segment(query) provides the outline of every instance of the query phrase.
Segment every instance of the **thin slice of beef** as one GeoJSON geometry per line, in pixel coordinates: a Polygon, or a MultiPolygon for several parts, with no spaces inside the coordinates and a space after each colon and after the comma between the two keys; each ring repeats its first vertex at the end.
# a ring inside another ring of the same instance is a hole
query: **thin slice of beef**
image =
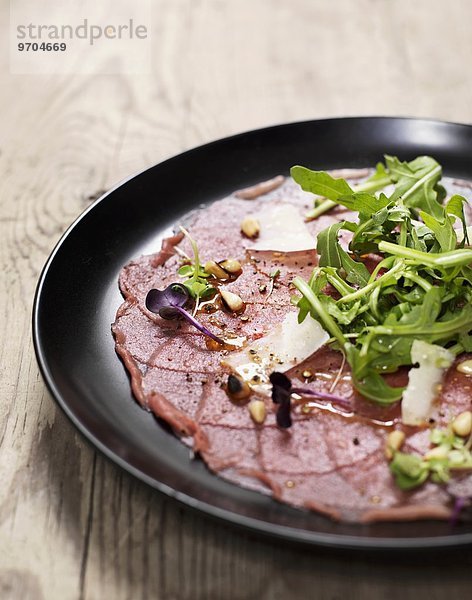
{"type": "MultiPolygon", "coordinates": [[[[220,363],[230,350],[210,350],[204,337],[186,322],[164,320],[145,309],[145,296],[152,287],[162,288],[179,279],[177,271],[182,261],[174,246],[191,256],[189,241],[179,234],[165,241],[159,253],[134,260],[123,268],[119,282],[125,299],[112,326],[118,352],[131,376],[133,393],[141,405],[169,423],[177,434],[198,453],[214,473],[236,484],[270,494],[282,502],[323,513],[332,518],[352,521],[403,520],[423,518],[446,518],[451,514],[452,498],[447,488],[431,483],[411,492],[402,492],[394,483],[384,454],[385,438],[394,427],[400,428],[398,406],[387,409],[368,403],[353,391],[348,365],[342,366],[341,354],[324,347],[288,373],[297,385],[324,392],[333,392],[352,403],[352,412],[312,399],[294,402],[292,428],[285,430],[276,427],[274,405],[269,397],[263,397],[268,417],[261,426],[254,423],[246,406],[232,403],[224,390],[227,375],[220,363]]],[[[202,305],[197,318],[218,335],[231,332],[250,341],[265,335],[292,310],[290,281],[296,274],[308,278],[316,261],[316,253],[250,252],[251,243],[240,234],[240,223],[247,214],[260,212],[268,202],[289,202],[298,207],[302,214],[311,207],[311,197],[287,179],[282,185],[249,201],[234,195],[193,214],[186,226],[197,241],[202,260],[222,260],[233,256],[244,264],[241,276],[226,284],[225,288],[241,296],[246,304],[244,313],[235,315],[214,304],[202,305]]],[[[435,426],[444,426],[457,414],[471,407],[471,380],[452,366],[447,373],[433,417],[435,426]]],[[[429,447],[429,430],[417,428],[404,428],[407,435],[406,450],[422,453],[429,447]]],[[[353,217],[346,211],[338,209],[307,225],[314,235],[334,221],[353,217]]],[[[472,477],[461,479],[460,493],[472,496],[472,477]]],[[[395,374],[398,384],[404,384],[407,370],[395,374]]]]}

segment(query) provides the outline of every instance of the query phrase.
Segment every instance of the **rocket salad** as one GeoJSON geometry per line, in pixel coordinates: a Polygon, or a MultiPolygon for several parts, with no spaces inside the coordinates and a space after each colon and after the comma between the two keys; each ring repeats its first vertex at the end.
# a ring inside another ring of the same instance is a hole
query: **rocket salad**
{"type": "Polygon", "coordinates": [[[441,184],[442,167],[431,157],[421,156],[410,162],[400,162],[396,157],[386,156],[385,163],[378,164],[375,173],[360,189],[352,189],[344,179],[335,179],[327,173],[296,166],[291,169],[292,178],[306,191],[328,198],[318,206],[318,214],[323,204],[327,210],[338,204],[358,213],[358,222],[343,221],[331,225],[317,236],[319,263],[308,282],[298,276],[292,282],[302,295],[294,299],[298,307],[300,323],[310,314],[330,333],[332,342],[344,353],[351,368],[354,387],[365,397],[378,404],[388,405],[401,399],[405,388],[390,386],[381,375],[412,364],[411,353],[413,341],[419,340],[446,348],[454,355],[472,351],[472,249],[468,248],[467,229],[464,214],[465,197],[455,195],[445,202],[445,191],[441,184]],[[346,230],[352,234],[348,250],[344,249],[339,240],[340,230],[346,230]],[[392,192],[373,192],[389,185],[392,192]],[[367,263],[376,265],[368,270],[367,263]]]}

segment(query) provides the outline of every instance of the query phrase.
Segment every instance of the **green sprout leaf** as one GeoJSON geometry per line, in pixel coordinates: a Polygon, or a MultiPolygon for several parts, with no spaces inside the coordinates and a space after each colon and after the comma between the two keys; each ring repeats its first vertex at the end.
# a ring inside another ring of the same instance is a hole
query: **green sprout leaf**
{"type": "Polygon", "coordinates": [[[429,466],[421,457],[411,454],[402,453],[397,451],[394,455],[393,459],[390,464],[390,469],[395,479],[397,486],[403,490],[410,490],[419,486],[425,482],[429,475],[429,466]]]}
{"type": "Polygon", "coordinates": [[[208,282],[209,274],[205,272],[203,267],[200,261],[197,243],[190,235],[186,228],[180,227],[181,231],[189,241],[191,245],[193,253],[193,259],[190,264],[186,264],[180,267],[178,271],[179,276],[187,279],[182,283],[187,289],[192,298],[195,300],[195,313],[197,309],[200,299],[207,299],[216,293],[216,289],[208,282]]]}

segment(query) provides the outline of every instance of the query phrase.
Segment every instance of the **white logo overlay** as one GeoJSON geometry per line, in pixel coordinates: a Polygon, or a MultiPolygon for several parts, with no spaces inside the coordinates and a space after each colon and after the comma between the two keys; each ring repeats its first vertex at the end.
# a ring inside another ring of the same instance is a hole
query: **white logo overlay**
{"type": "Polygon", "coordinates": [[[33,0],[10,0],[10,73],[15,74],[48,74],[57,73],[102,74],[135,73],[148,74],[152,72],[151,31],[151,0],[116,0],[111,4],[104,5],[96,0],[48,0],[40,2],[33,0]]]}

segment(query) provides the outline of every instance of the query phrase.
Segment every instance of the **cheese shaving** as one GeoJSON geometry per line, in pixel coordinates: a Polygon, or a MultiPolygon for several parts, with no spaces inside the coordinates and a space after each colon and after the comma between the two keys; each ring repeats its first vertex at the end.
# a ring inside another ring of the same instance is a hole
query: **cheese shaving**
{"type": "Polygon", "coordinates": [[[427,421],[431,414],[433,403],[438,394],[438,386],[441,382],[445,370],[450,367],[454,359],[454,355],[446,349],[436,345],[427,343],[416,339],[412,344],[411,355],[412,364],[419,363],[419,367],[411,369],[409,373],[409,382],[403,394],[402,405],[402,420],[405,425],[419,425],[427,421]]]}
{"type": "Polygon", "coordinates": [[[243,350],[232,353],[222,361],[223,365],[230,368],[241,376],[246,381],[252,385],[267,386],[269,376],[272,371],[284,372],[297,365],[310,356],[328,341],[329,335],[322,329],[321,325],[310,316],[306,317],[302,323],[298,323],[296,312],[290,312],[285,317],[283,321],[276,326],[265,336],[247,345],[243,350]]]}
{"type": "Polygon", "coordinates": [[[267,251],[292,252],[314,250],[316,245],[316,238],[309,231],[301,214],[295,206],[288,204],[279,204],[254,216],[260,224],[260,231],[258,239],[254,244],[250,246],[250,250],[267,251]]]}

